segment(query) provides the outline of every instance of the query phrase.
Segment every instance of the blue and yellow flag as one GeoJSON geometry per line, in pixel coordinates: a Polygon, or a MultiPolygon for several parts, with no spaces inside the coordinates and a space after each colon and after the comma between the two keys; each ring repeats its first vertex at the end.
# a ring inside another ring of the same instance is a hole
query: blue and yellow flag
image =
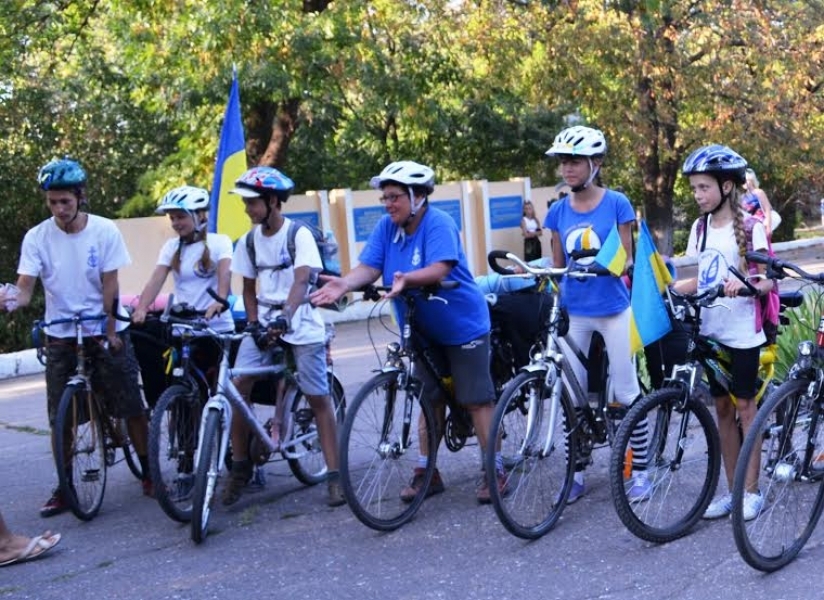
{"type": "Polygon", "coordinates": [[[607,269],[615,275],[619,276],[623,273],[626,264],[627,256],[626,250],[621,242],[620,235],[617,226],[615,224],[595,257],[595,262],[602,267],[607,269]]]}
{"type": "Polygon", "coordinates": [[[633,353],[640,351],[645,346],[659,339],[671,330],[671,322],[662,295],[672,278],[663,259],[656,249],[654,242],[645,222],[641,221],[636,248],[631,295],[632,318],[630,332],[631,349],[633,353]]]}
{"type": "Polygon", "coordinates": [[[209,231],[227,234],[232,240],[236,240],[244,233],[250,229],[250,221],[244,210],[244,204],[239,196],[231,196],[227,192],[234,187],[234,182],[247,168],[244,135],[240,108],[239,89],[237,75],[233,72],[233,79],[228,102],[226,107],[217,154],[210,202],[209,231]]]}

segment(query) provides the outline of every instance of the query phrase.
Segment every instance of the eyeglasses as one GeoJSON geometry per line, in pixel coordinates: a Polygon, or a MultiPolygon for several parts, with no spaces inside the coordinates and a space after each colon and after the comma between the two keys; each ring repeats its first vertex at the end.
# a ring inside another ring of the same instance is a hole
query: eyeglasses
{"type": "Polygon", "coordinates": [[[398,194],[389,194],[383,195],[379,197],[379,201],[383,204],[393,203],[397,202],[399,198],[409,195],[406,193],[400,193],[398,194]]]}

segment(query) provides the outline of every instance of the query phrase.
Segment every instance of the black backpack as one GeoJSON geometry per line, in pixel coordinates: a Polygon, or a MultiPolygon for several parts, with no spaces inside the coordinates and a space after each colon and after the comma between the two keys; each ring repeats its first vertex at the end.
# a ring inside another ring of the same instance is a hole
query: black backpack
{"type": "MultiPolygon", "coordinates": [[[[298,229],[305,226],[312,234],[321,257],[322,269],[319,274],[341,277],[340,263],[337,257],[338,246],[332,234],[327,240],[321,230],[310,223],[299,219],[291,219],[287,233],[287,250],[290,260],[278,265],[257,265],[254,243],[254,232],[259,226],[255,226],[246,234],[246,247],[249,258],[258,273],[263,270],[280,270],[294,266],[296,251],[295,241],[298,229]]],[[[323,286],[323,282],[318,279],[318,274],[314,272],[309,284],[316,288],[323,286]]]]}

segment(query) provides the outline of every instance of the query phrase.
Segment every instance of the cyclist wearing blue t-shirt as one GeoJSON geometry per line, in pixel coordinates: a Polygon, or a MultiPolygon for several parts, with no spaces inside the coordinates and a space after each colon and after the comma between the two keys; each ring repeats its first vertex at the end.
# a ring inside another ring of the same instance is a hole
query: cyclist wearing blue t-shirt
{"type": "MultiPolygon", "coordinates": [[[[382,278],[384,284],[393,286],[388,297],[396,297],[406,289],[428,286],[445,280],[460,282],[456,288],[437,290],[438,301],[419,302],[416,307],[416,332],[428,343],[442,349],[451,369],[456,399],[470,411],[480,447],[485,448],[492,415],[495,392],[489,371],[490,351],[490,320],[484,297],[472,277],[454,220],[447,214],[429,205],[428,197],[434,190],[434,172],[429,167],[410,161],[390,163],[378,176],[372,178],[371,186],[382,191],[381,201],[387,212],[372,232],[359,258],[360,263],[342,278],[330,278],[326,284],[309,297],[317,305],[336,302],[342,295],[382,278]]],[[[423,484],[425,468],[430,457],[422,455],[409,487],[401,492],[402,499],[412,501],[423,484]]],[[[443,482],[436,468],[427,496],[444,491],[443,482]]],[[[484,477],[476,492],[478,502],[489,503],[489,491],[484,477]]],[[[436,402],[439,436],[443,429],[445,405],[436,402]]],[[[396,302],[396,312],[403,327],[404,305],[399,298],[396,302]]],[[[425,392],[435,387],[425,381],[425,392]]],[[[498,484],[503,485],[503,474],[499,473],[498,484]]],[[[422,442],[419,447],[426,448],[427,444],[422,442]]]]}
{"type": "MultiPolygon", "coordinates": [[[[552,205],[547,216],[547,226],[551,233],[554,267],[563,267],[570,261],[589,264],[616,225],[627,256],[631,256],[631,228],[636,218],[633,209],[625,194],[602,187],[597,179],[607,148],[606,141],[601,131],[589,127],[575,126],[560,132],[546,154],[559,159],[561,175],[571,191],[568,196],[552,205]]],[[[628,407],[640,394],[630,346],[630,299],[628,290],[620,278],[605,276],[585,279],[565,278],[561,284],[561,299],[570,316],[569,338],[584,352],[589,348],[593,333],[597,331],[603,336],[609,360],[609,376],[615,391],[615,400],[628,407]]],[[[648,429],[645,418],[632,436],[633,466],[636,470],[635,480],[627,493],[633,501],[648,500],[651,487],[646,477],[645,466],[648,429]]],[[[585,494],[583,465],[578,465],[568,502],[574,502],[585,494]]],[[[583,389],[587,389],[587,374],[585,366],[573,358],[570,362],[583,389]]]]}

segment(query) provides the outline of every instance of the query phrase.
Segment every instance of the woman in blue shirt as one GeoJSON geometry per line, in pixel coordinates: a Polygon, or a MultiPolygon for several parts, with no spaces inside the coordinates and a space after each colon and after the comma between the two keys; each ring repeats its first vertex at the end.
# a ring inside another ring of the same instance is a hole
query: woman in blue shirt
{"type": "MultiPolygon", "coordinates": [[[[577,125],[559,133],[546,155],[558,158],[563,181],[572,188],[570,194],[552,205],[546,220],[547,228],[551,231],[553,262],[555,267],[564,267],[570,261],[586,264],[593,262],[595,254],[616,225],[626,254],[631,257],[631,228],[635,218],[634,210],[624,194],[602,187],[597,177],[607,150],[606,140],[600,130],[577,125]]],[[[603,336],[609,360],[609,375],[615,391],[615,400],[627,407],[640,395],[630,344],[630,296],[621,278],[604,276],[584,279],[566,278],[561,283],[561,299],[570,316],[569,338],[584,352],[589,348],[593,333],[597,331],[603,336]]],[[[633,466],[637,473],[628,494],[632,500],[641,501],[648,499],[651,487],[646,477],[645,469],[648,428],[645,418],[632,436],[633,466]]],[[[568,503],[576,502],[585,492],[583,465],[578,465],[568,503]]],[[[583,389],[587,390],[587,371],[571,352],[567,356],[583,389]]]]}
{"type": "MultiPolygon", "coordinates": [[[[337,301],[344,294],[374,282],[381,276],[384,285],[393,286],[387,297],[395,298],[396,313],[403,327],[404,304],[397,296],[406,289],[425,287],[446,280],[460,283],[453,289],[440,289],[437,294],[439,299],[416,304],[416,333],[441,350],[449,362],[457,401],[469,410],[480,448],[485,448],[493,411],[495,393],[489,370],[490,352],[490,321],[485,299],[470,273],[457,226],[449,215],[429,205],[428,197],[434,190],[434,173],[431,168],[411,161],[392,162],[370,182],[373,188],[382,190],[381,200],[387,211],[372,232],[359,258],[360,263],[342,278],[329,278],[325,285],[310,296],[313,303],[319,305],[337,301]]],[[[421,454],[409,486],[401,492],[401,499],[411,502],[421,489],[429,457],[421,454]]],[[[437,468],[426,496],[441,492],[445,489],[437,468]]],[[[480,503],[491,502],[485,477],[475,492],[480,503]]],[[[435,405],[440,434],[445,417],[445,405],[439,401],[435,405]]],[[[497,480],[502,490],[504,484],[501,461],[497,480]]],[[[437,389],[425,382],[425,392],[437,389]]],[[[420,436],[425,436],[425,427],[419,427],[420,436]]],[[[420,449],[428,446],[422,438],[420,449]]]]}

